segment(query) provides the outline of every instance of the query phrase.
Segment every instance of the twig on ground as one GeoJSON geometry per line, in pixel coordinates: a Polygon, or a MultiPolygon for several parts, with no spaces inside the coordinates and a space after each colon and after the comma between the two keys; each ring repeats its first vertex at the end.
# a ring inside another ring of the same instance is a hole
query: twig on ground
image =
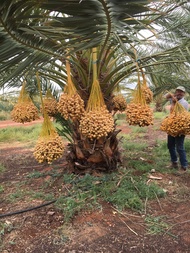
{"type": "Polygon", "coordinates": [[[131,227],[130,229],[130,225],[129,227],[126,222],[119,217],[120,220],[126,225],[128,229],[136,235],[138,235],[137,231],[136,233],[131,227]]]}
{"type": "MultiPolygon", "coordinates": [[[[113,209],[120,214],[129,219],[125,214],[125,213],[120,211],[117,209],[113,207],[111,208],[113,209]]],[[[137,218],[141,218],[141,216],[139,216],[127,213],[128,216],[131,216],[137,218]]]]}
{"type": "Polygon", "coordinates": [[[130,221],[135,224],[137,224],[142,227],[144,228],[144,226],[131,220],[128,216],[131,216],[137,218],[143,218],[140,216],[138,216],[130,214],[125,215],[124,213],[113,207],[111,208],[113,209],[118,213],[122,215],[122,216],[126,218],[130,221]]]}
{"type": "Polygon", "coordinates": [[[171,225],[169,229],[167,229],[167,232],[166,230],[164,234],[167,234],[172,236],[176,238],[178,237],[168,232],[172,229],[174,228],[172,227],[176,227],[175,226],[183,224],[188,223],[190,222],[190,220],[186,220],[186,221],[179,222],[172,225],[171,225]]]}
{"type": "Polygon", "coordinates": [[[154,192],[155,195],[158,203],[161,211],[163,211],[162,206],[161,208],[161,204],[156,193],[154,192]]]}
{"type": "Polygon", "coordinates": [[[178,215],[174,217],[171,218],[174,219],[175,219],[182,216],[187,214],[190,213],[190,211],[183,213],[178,215]]]}
{"type": "Polygon", "coordinates": [[[134,187],[137,191],[138,193],[139,191],[139,190],[135,184],[133,177],[129,178],[131,179],[131,183],[132,182],[134,187]]]}
{"type": "Polygon", "coordinates": [[[171,227],[172,227],[183,224],[188,223],[190,222],[190,220],[186,220],[186,221],[179,222],[172,225],[171,227]]]}
{"type": "Polygon", "coordinates": [[[144,207],[145,211],[144,212],[146,216],[147,211],[146,213],[147,206],[148,198],[149,197],[146,197],[145,202],[144,206],[145,204],[145,209],[144,207]]]}

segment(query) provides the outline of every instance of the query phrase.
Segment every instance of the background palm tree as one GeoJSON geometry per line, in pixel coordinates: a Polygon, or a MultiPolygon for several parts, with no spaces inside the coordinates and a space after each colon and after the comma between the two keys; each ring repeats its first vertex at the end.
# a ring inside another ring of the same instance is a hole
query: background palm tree
{"type": "MultiPolygon", "coordinates": [[[[150,1],[98,0],[68,0],[28,1],[2,0],[0,8],[0,68],[1,72],[0,81],[1,87],[20,87],[23,79],[31,77],[35,80],[35,74],[38,70],[42,83],[51,82],[55,83],[63,90],[67,82],[66,59],[70,58],[72,78],[78,92],[86,104],[88,100],[93,81],[91,48],[98,48],[97,72],[106,105],[109,110],[113,93],[116,87],[127,77],[133,74],[137,75],[138,69],[143,69],[150,77],[157,93],[161,92],[166,88],[175,84],[176,75],[180,81],[182,73],[186,73],[190,57],[189,51],[189,3],[182,1],[150,1]],[[162,82],[154,82],[155,78],[162,80],[162,82]],[[185,26],[185,32],[180,28],[185,26]]],[[[107,169],[115,169],[119,160],[117,133],[115,129],[96,148],[103,157],[99,164],[86,162],[95,151],[94,145],[98,143],[91,142],[87,150],[85,144],[81,139],[77,124],[72,124],[72,131],[73,142],[70,146],[71,160],[75,166],[89,168],[95,167],[107,169]],[[76,154],[79,149],[84,155],[83,160],[76,154]]],[[[37,87],[33,89],[35,81],[27,86],[37,92],[37,87]]]]}

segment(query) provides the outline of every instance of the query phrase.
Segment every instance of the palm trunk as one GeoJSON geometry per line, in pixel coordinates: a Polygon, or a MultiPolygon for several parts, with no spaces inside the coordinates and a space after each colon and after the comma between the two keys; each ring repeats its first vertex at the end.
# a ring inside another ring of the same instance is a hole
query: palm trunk
{"type": "Polygon", "coordinates": [[[100,139],[92,141],[80,135],[78,128],[79,124],[75,122],[74,128],[74,132],[73,136],[74,142],[68,144],[68,152],[67,159],[69,164],[70,170],[76,173],[86,173],[86,172],[90,173],[94,171],[111,171],[116,170],[118,165],[121,161],[118,146],[119,142],[117,138],[117,134],[121,131],[119,130],[115,130],[106,137],[101,137],[100,139]]]}

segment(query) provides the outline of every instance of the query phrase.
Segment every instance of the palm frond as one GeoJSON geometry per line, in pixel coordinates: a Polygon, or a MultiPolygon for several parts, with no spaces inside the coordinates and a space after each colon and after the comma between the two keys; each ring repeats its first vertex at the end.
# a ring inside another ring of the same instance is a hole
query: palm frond
{"type": "MultiPolygon", "coordinates": [[[[64,60],[69,54],[75,57],[76,52],[83,52],[97,46],[102,49],[99,54],[99,62],[104,62],[104,52],[110,48],[116,52],[114,58],[110,55],[109,65],[109,73],[103,81],[102,85],[105,87],[109,86],[108,93],[130,74],[136,71],[135,66],[135,61],[138,60],[141,67],[147,68],[153,65],[153,71],[157,65],[178,63],[180,64],[189,62],[190,52],[189,47],[190,45],[188,37],[189,31],[189,4],[184,1],[151,1],[153,2],[139,0],[135,1],[115,0],[81,0],[50,0],[46,1],[28,0],[24,1],[20,0],[2,0],[0,8],[0,41],[1,45],[0,56],[0,70],[2,74],[0,78],[0,87],[7,83],[9,87],[18,85],[20,79],[29,72],[35,72],[38,70],[43,77],[53,81],[63,88],[65,84],[66,77],[64,73],[64,60]],[[143,31],[148,31],[150,35],[149,39],[143,35],[143,31]],[[62,63],[62,72],[56,65],[58,61],[62,63]],[[134,52],[135,48],[139,59],[135,59],[134,52]],[[111,65],[115,60],[115,67],[111,71],[111,65]]],[[[75,63],[81,77],[82,83],[88,85],[89,81],[85,74],[85,70],[80,65],[75,63]]]]}

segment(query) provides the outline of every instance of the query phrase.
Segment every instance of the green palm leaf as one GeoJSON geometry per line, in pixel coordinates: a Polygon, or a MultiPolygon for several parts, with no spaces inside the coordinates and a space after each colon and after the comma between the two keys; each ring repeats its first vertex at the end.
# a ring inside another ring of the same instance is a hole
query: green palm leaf
{"type": "MultiPolygon", "coordinates": [[[[83,51],[100,45],[102,50],[99,55],[100,62],[104,56],[104,50],[117,48],[117,53],[116,60],[120,54],[122,61],[117,60],[117,68],[114,68],[105,79],[105,83],[110,83],[110,91],[127,76],[135,71],[134,63],[135,59],[133,50],[136,49],[142,67],[160,64],[181,61],[179,62],[189,61],[189,41],[185,36],[189,31],[188,21],[189,5],[185,4],[180,1],[152,1],[151,5],[149,1],[99,0],[71,0],[58,1],[50,0],[46,1],[28,0],[24,1],[2,0],[0,8],[0,41],[1,45],[0,56],[0,68],[2,75],[0,78],[1,85],[10,82],[10,86],[15,85],[18,80],[29,71],[34,71],[39,70],[43,76],[47,77],[63,86],[65,81],[60,81],[63,77],[60,71],[55,71],[55,64],[58,60],[62,62],[68,54],[73,54],[78,51],[83,51]],[[161,43],[152,42],[142,35],[141,31],[145,30],[150,32],[150,37],[154,37],[153,29],[155,31],[159,25],[159,30],[154,32],[161,36],[165,35],[165,44],[161,43]],[[180,41],[176,39],[173,30],[183,36],[180,41]],[[182,24],[185,25],[186,32],[182,32],[182,24]],[[150,48],[155,44],[155,50],[152,52],[150,48]],[[172,43],[167,43],[169,39],[170,34],[172,43]],[[146,53],[145,47],[150,49],[146,53]],[[176,16],[181,18],[176,20],[176,16]],[[174,20],[176,21],[171,25],[174,20]]],[[[80,68],[80,72],[83,76],[83,82],[87,81],[83,70],[80,68]]]]}

